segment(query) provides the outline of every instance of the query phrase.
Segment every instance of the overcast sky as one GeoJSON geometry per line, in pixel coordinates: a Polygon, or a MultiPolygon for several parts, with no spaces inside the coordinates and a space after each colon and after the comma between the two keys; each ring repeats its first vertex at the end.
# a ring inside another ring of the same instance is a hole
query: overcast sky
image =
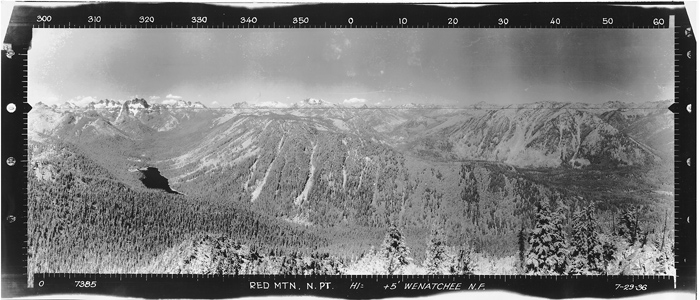
{"type": "Polygon", "coordinates": [[[178,98],[201,102],[209,106],[226,106],[243,101],[253,102],[276,101],[291,103],[310,97],[336,102],[395,105],[413,102],[457,105],[481,102],[508,104],[542,101],[555,101],[601,103],[612,100],[640,102],[673,98],[673,38],[671,30],[591,29],[250,29],[243,30],[198,29],[35,29],[29,55],[29,101],[51,104],[67,101],[80,102],[103,99],[124,100],[136,96],[155,102],[178,98]]]}

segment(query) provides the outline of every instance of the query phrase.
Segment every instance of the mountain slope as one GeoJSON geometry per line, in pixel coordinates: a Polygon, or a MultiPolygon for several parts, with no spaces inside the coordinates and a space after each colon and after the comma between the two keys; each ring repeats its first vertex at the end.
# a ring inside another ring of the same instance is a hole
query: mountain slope
{"type": "Polygon", "coordinates": [[[410,144],[415,152],[450,159],[466,160],[464,159],[499,161],[518,166],[543,167],[558,167],[564,165],[580,167],[592,164],[643,165],[658,161],[659,157],[595,115],[580,110],[566,109],[545,109],[514,108],[510,109],[486,110],[470,112],[453,117],[441,124],[425,131],[420,138],[410,144]]]}
{"type": "MultiPolygon", "coordinates": [[[[137,250],[142,255],[136,263],[123,265],[129,270],[163,270],[164,266],[174,264],[167,272],[214,272],[220,261],[210,259],[242,245],[273,251],[330,249],[347,256],[363,254],[356,246],[338,246],[380,239],[384,228],[395,225],[407,228],[415,237],[425,238],[429,227],[438,224],[446,230],[450,245],[472,245],[477,251],[503,257],[516,253],[518,230],[531,227],[537,202],[561,203],[569,215],[579,206],[595,201],[608,214],[632,204],[645,205],[659,216],[668,207],[673,180],[669,175],[667,133],[672,130],[672,116],[653,106],[646,112],[627,104],[609,103],[602,107],[564,103],[538,103],[508,106],[481,104],[466,108],[411,105],[390,108],[382,107],[353,108],[311,98],[283,107],[242,104],[223,109],[208,109],[195,103],[150,104],[141,98],[123,102],[103,101],[87,107],[51,107],[38,105],[29,115],[32,179],[36,202],[46,206],[33,207],[34,213],[55,216],[64,209],[74,209],[92,218],[91,204],[105,214],[94,235],[130,228],[127,245],[113,247],[122,252],[139,233],[154,239],[153,248],[137,250]],[[169,195],[145,188],[132,170],[145,167],[157,167],[172,188],[186,195],[169,195]],[[38,197],[59,189],[61,202],[58,208],[38,197]],[[151,220],[160,226],[153,236],[138,230],[151,229],[151,220]],[[65,199],[90,199],[90,202],[66,203],[65,199]],[[163,215],[153,215],[144,208],[154,208],[163,215]],[[64,162],[53,162],[50,157],[59,157],[64,162]]],[[[111,250],[99,248],[82,258],[79,253],[69,259],[89,271],[91,262],[103,267],[98,258],[111,250]]],[[[43,240],[38,244],[65,254],[71,251],[57,246],[46,246],[43,240]]],[[[39,266],[41,270],[67,269],[66,265],[39,266]]],[[[645,214],[644,219],[659,225],[666,221],[645,214]]],[[[70,231],[62,231],[56,236],[68,240],[70,231]]],[[[424,240],[412,242],[416,250],[424,246],[424,240]]],[[[64,228],[68,223],[51,223],[52,228],[64,228]]],[[[111,262],[132,259],[121,255],[111,262]]],[[[90,240],[79,236],[81,244],[90,240]]],[[[114,246],[115,239],[103,243],[114,246]]],[[[32,223],[40,231],[41,223],[32,223]]]]}

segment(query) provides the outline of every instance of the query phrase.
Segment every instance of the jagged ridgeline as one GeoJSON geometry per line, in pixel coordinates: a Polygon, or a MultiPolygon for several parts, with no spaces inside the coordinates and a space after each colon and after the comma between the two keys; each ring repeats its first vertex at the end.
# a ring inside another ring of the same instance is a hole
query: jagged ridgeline
{"type": "Polygon", "coordinates": [[[672,264],[672,145],[673,120],[666,101],[635,104],[612,102],[596,106],[574,103],[539,103],[504,107],[481,104],[461,108],[418,105],[391,107],[350,107],[310,98],[291,105],[274,102],[258,104],[238,103],[223,109],[210,109],[201,104],[181,100],[170,104],[148,104],[143,98],[120,102],[106,99],[83,107],[67,104],[52,107],[38,103],[29,115],[30,161],[30,269],[34,272],[115,272],[273,274],[402,273],[456,273],[509,274],[555,270],[576,273],[670,273],[672,264]],[[586,264],[582,250],[556,254],[573,263],[548,268],[528,260],[528,251],[543,233],[537,225],[555,220],[560,212],[562,245],[585,245],[573,237],[592,236],[608,249],[604,262],[586,264]],[[167,180],[168,189],[148,189],[142,182],[146,167],[156,168],[167,180]],[[574,229],[572,220],[585,208],[591,226],[574,229]],[[398,250],[385,245],[405,245],[398,250]]]}

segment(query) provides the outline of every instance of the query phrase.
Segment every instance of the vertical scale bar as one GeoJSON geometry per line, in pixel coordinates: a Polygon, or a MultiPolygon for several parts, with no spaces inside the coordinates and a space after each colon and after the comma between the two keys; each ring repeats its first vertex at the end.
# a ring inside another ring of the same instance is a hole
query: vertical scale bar
{"type": "Polygon", "coordinates": [[[1,54],[2,82],[1,105],[2,123],[1,154],[0,161],[2,173],[1,190],[2,207],[0,211],[1,233],[3,249],[1,258],[3,278],[3,295],[12,294],[16,295],[23,288],[27,287],[27,266],[26,262],[27,224],[26,199],[25,195],[26,187],[26,139],[27,129],[25,124],[27,111],[29,107],[26,101],[26,84],[22,82],[27,80],[25,56],[29,46],[19,43],[6,43],[1,54]]]}
{"type": "Polygon", "coordinates": [[[22,60],[22,68],[23,76],[21,79],[21,88],[23,92],[21,116],[22,116],[21,130],[22,138],[22,155],[21,160],[16,167],[21,170],[20,176],[22,183],[20,186],[22,191],[22,213],[16,222],[20,222],[22,233],[24,233],[23,245],[23,257],[22,262],[23,274],[30,286],[33,283],[29,277],[28,262],[29,255],[28,254],[29,249],[28,214],[29,209],[28,202],[28,168],[30,167],[28,159],[28,117],[31,107],[28,102],[28,79],[29,75],[28,70],[28,48],[21,53],[17,58],[22,60]]]}
{"type": "MultiPolygon", "coordinates": [[[[674,112],[674,152],[674,193],[673,191],[674,198],[674,227],[674,243],[673,247],[674,261],[674,267],[678,270],[681,257],[679,250],[680,239],[679,235],[680,209],[679,203],[680,203],[679,181],[680,177],[678,160],[680,146],[678,142],[680,124],[678,114],[674,112]]],[[[679,36],[677,27],[675,24],[675,15],[669,15],[669,29],[673,30],[674,40],[674,70],[673,74],[674,86],[674,104],[679,104],[679,80],[678,71],[680,58],[678,52],[678,42],[679,36]]],[[[677,275],[674,279],[674,288],[677,287],[677,275]]]]}
{"type": "Polygon", "coordinates": [[[674,47],[675,113],[674,119],[675,191],[676,200],[675,215],[675,260],[677,273],[676,282],[676,288],[686,290],[695,289],[697,272],[696,235],[696,185],[696,122],[695,113],[697,109],[696,100],[696,80],[695,65],[696,49],[695,32],[692,28],[685,12],[670,17],[670,26],[674,31],[674,47]]]}

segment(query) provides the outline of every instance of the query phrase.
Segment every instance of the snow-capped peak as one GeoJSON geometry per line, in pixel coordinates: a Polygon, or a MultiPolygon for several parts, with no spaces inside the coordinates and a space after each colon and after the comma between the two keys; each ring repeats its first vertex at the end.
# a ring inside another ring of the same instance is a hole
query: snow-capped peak
{"type": "Polygon", "coordinates": [[[182,109],[191,108],[207,108],[203,104],[199,102],[195,102],[187,101],[179,99],[179,100],[174,101],[170,101],[170,100],[162,104],[164,106],[168,108],[182,109]]]}
{"type": "Polygon", "coordinates": [[[150,106],[145,99],[141,98],[135,98],[127,102],[130,108],[135,109],[133,108],[138,109],[149,108],[150,106]]]}
{"type": "Polygon", "coordinates": [[[295,104],[294,103],[294,107],[332,107],[336,106],[336,105],[330,102],[321,99],[311,98],[307,98],[295,104]]]}
{"type": "Polygon", "coordinates": [[[258,103],[254,105],[255,107],[268,108],[285,108],[289,107],[289,105],[276,101],[268,101],[264,102],[258,103]]]}
{"type": "Polygon", "coordinates": [[[422,107],[424,106],[413,103],[409,103],[405,104],[402,104],[395,107],[398,108],[404,108],[408,109],[415,108],[424,108],[422,107]]]}
{"type": "Polygon", "coordinates": [[[249,103],[244,101],[245,102],[239,102],[232,104],[231,108],[239,108],[237,109],[244,108],[248,108],[252,107],[249,103]]]}
{"type": "Polygon", "coordinates": [[[75,104],[67,101],[60,105],[59,108],[64,109],[74,109],[79,107],[75,104]]]}
{"type": "Polygon", "coordinates": [[[120,102],[107,99],[106,99],[95,102],[91,102],[88,106],[88,107],[96,109],[116,109],[121,107],[121,103],[120,102]]]}
{"type": "Polygon", "coordinates": [[[447,106],[438,105],[434,104],[422,104],[410,103],[406,103],[408,104],[397,105],[399,106],[394,106],[394,108],[403,109],[417,109],[436,108],[446,108],[447,106]]]}

